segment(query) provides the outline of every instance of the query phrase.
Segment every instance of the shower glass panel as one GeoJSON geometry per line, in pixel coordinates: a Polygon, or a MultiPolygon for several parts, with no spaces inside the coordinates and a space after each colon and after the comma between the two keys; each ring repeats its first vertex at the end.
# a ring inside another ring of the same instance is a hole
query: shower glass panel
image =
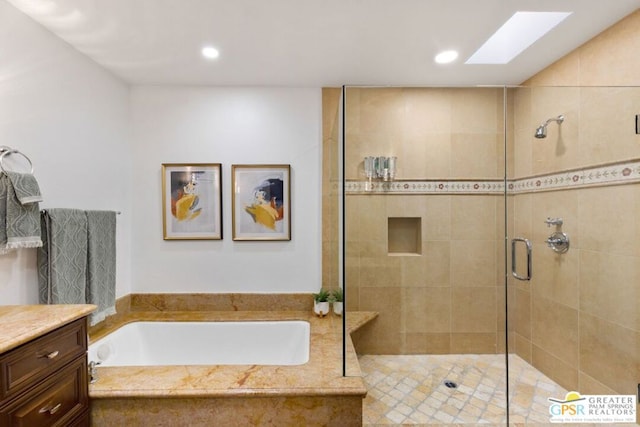
{"type": "Polygon", "coordinates": [[[506,91],[504,87],[409,88],[345,87],[344,92],[344,283],[346,294],[346,324],[355,313],[376,312],[378,316],[352,335],[368,391],[363,414],[365,424],[404,423],[503,423],[507,422],[505,248],[505,143],[506,91]],[[365,159],[369,157],[397,158],[395,178],[390,180],[365,173],[365,159]]]}
{"type": "MultiPolygon", "coordinates": [[[[640,378],[640,225],[637,214],[640,203],[640,135],[636,135],[635,118],[640,112],[640,87],[544,87],[509,87],[507,96],[512,117],[507,120],[508,172],[508,210],[507,221],[510,238],[522,236],[531,240],[533,249],[533,276],[529,282],[508,278],[508,307],[510,423],[548,423],[552,414],[557,420],[574,421],[581,411],[588,416],[622,415],[597,408],[602,412],[589,414],[586,400],[567,403],[564,409],[557,401],[573,400],[585,395],[630,396],[632,401],[627,404],[635,409],[640,378]],[[551,121],[546,128],[546,137],[541,138],[540,125],[561,115],[563,122],[551,121]],[[552,239],[565,234],[569,244],[559,249],[552,239]],[[523,369],[532,365],[540,375],[533,376],[523,369]]],[[[584,422],[597,422],[592,417],[584,422]]]]}

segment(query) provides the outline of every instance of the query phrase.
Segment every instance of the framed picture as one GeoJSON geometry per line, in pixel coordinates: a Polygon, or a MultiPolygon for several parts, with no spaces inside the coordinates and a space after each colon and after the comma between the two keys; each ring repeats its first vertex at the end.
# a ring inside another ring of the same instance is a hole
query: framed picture
{"type": "Polygon", "coordinates": [[[291,214],[290,191],[290,165],[232,165],[232,220],[233,240],[291,240],[291,226],[290,222],[291,214]]]}
{"type": "Polygon", "coordinates": [[[195,163],[193,164],[162,164],[163,233],[163,239],[168,240],[222,240],[221,164],[217,163],[209,164],[195,163]]]}

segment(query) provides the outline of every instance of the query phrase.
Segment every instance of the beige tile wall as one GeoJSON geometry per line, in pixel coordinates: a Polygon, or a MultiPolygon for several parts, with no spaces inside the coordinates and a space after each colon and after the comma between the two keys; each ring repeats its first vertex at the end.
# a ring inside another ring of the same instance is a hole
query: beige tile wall
{"type": "MultiPolygon", "coordinates": [[[[529,283],[509,283],[515,291],[515,302],[511,308],[514,316],[515,352],[565,387],[586,394],[613,393],[636,394],[640,378],[640,222],[640,185],[632,184],[519,195],[515,196],[514,230],[516,234],[529,235],[534,242],[534,279],[529,283]],[[571,237],[571,250],[562,256],[554,253],[543,243],[550,231],[543,222],[548,215],[564,218],[563,230],[571,237]]],[[[515,150],[513,177],[520,177],[581,167],[640,158],[640,136],[634,134],[634,116],[640,113],[640,53],[640,10],[636,12],[527,81],[527,88],[513,89],[515,150]],[[550,124],[548,138],[535,141],[532,133],[540,121],[558,114],[563,114],[567,117],[561,127],[550,124]]]]}
{"type": "Polygon", "coordinates": [[[640,87],[532,87],[513,89],[515,102],[514,132],[517,143],[515,147],[515,163],[512,177],[523,177],[613,162],[640,157],[640,144],[624,144],[619,141],[631,141],[635,136],[635,116],[640,110],[640,87]],[[543,121],[561,114],[566,118],[560,126],[553,122],[548,125],[548,136],[544,139],[534,139],[534,131],[543,121]]]}
{"type": "Polygon", "coordinates": [[[640,41],[640,11],[637,10],[597,36],[529,79],[525,84],[529,86],[637,86],[639,77],[637,70],[640,69],[640,57],[637,52],[640,41]]]}
{"type": "Polygon", "coordinates": [[[398,157],[398,179],[445,178],[499,178],[503,176],[503,127],[503,89],[497,88],[348,88],[346,94],[346,179],[364,179],[363,158],[367,156],[387,156],[394,155],[398,157]]]}
{"type": "Polygon", "coordinates": [[[322,194],[322,286],[328,289],[335,288],[339,284],[338,235],[339,214],[338,209],[338,187],[339,179],[338,168],[339,112],[339,107],[341,92],[340,88],[322,88],[323,134],[322,194]]]}
{"type": "MultiPolygon", "coordinates": [[[[503,217],[504,203],[501,196],[476,195],[372,195],[347,195],[346,210],[347,249],[346,254],[347,283],[350,309],[374,310],[380,313],[367,334],[362,334],[357,344],[358,351],[369,354],[446,353],[493,353],[504,349],[504,316],[499,308],[504,306],[500,256],[503,250],[499,245],[502,233],[497,227],[503,217]],[[420,248],[415,255],[390,255],[388,251],[388,217],[420,218],[420,248]]],[[[348,179],[363,179],[363,158],[368,155],[396,155],[398,159],[398,179],[445,178],[497,178],[503,175],[503,90],[492,88],[397,88],[365,89],[347,89],[346,130],[346,175],[348,179]]]]}
{"type": "Polygon", "coordinates": [[[516,212],[515,221],[515,233],[530,236],[534,244],[534,278],[528,283],[512,283],[515,293],[515,314],[516,352],[527,360],[533,353],[533,364],[566,388],[572,388],[584,392],[582,383],[577,380],[587,376],[620,393],[635,394],[640,377],[640,229],[637,214],[640,208],[640,184],[625,185],[541,193],[515,196],[516,212]],[[555,254],[543,242],[552,231],[543,222],[547,216],[558,216],[564,219],[563,229],[571,238],[571,249],[565,254],[555,254]],[[624,366],[625,380],[615,367],[605,368],[610,365],[624,366]]]}

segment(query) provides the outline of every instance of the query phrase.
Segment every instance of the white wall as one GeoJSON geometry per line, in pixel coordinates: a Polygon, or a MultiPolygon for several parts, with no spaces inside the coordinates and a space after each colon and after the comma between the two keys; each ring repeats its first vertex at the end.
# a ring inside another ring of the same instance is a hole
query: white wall
{"type": "MultiPolygon", "coordinates": [[[[319,289],[321,273],[321,89],[293,88],[129,87],[5,2],[0,2],[0,144],[18,148],[32,159],[44,198],[43,208],[59,207],[119,210],[117,245],[117,297],[137,292],[310,292],[319,289]],[[223,199],[224,241],[162,241],[160,164],[181,162],[218,162],[223,164],[223,199]],[[292,240],[288,242],[233,242],[231,230],[230,168],[232,163],[288,163],[292,169],[292,240]]],[[[0,257],[0,304],[37,304],[36,250],[22,250],[0,257]]]]}
{"type": "MultiPolygon", "coordinates": [[[[24,15],[6,2],[0,0],[0,145],[7,145],[22,151],[31,158],[44,199],[43,208],[63,207],[68,208],[118,210],[124,212],[118,218],[117,252],[117,297],[131,292],[131,259],[130,246],[131,224],[131,192],[135,185],[131,179],[129,90],[127,86],[24,15]]],[[[22,250],[0,257],[0,304],[29,304],[38,302],[37,289],[36,250],[22,250]]]]}
{"type": "Polygon", "coordinates": [[[133,291],[141,293],[154,292],[184,293],[195,292],[280,292],[284,293],[317,291],[320,283],[321,247],[321,89],[287,88],[242,88],[164,87],[133,87],[131,108],[134,146],[133,155],[133,291]],[[197,163],[223,163],[223,225],[224,239],[220,241],[162,241],[161,163],[197,163]],[[291,164],[292,240],[287,242],[232,242],[230,174],[231,164],[291,164]]]}

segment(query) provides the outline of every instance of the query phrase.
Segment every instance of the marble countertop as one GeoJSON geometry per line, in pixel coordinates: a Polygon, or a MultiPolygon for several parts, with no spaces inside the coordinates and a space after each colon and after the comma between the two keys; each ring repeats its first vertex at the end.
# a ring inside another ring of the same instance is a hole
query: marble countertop
{"type": "MultiPolygon", "coordinates": [[[[351,340],[347,338],[346,377],[342,375],[342,318],[331,314],[321,319],[307,311],[264,311],[260,312],[244,311],[206,311],[192,312],[175,311],[171,312],[133,312],[126,314],[120,323],[90,336],[90,343],[125,324],[134,321],[165,320],[184,321],[283,320],[306,320],[311,326],[309,362],[298,366],[258,366],[254,365],[200,366],[97,367],[98,381],[90,385],[89,394],[92,399],[127,397],[220,397],[232,395],[255,396],[357,395],[365,396],[366,388],[361,376],[358,360],[351,340]]],[[[374,312],[347,313],[347,330],[351,332],[377,316],[374,312]]]]}
{"type": "Polygon", "coordinates": [[[8,351],[75,320],[91,313],[96,309],[95,305],[86,304],[70,305],[28,305],[0,306],[0,354],[8,351]]]}

